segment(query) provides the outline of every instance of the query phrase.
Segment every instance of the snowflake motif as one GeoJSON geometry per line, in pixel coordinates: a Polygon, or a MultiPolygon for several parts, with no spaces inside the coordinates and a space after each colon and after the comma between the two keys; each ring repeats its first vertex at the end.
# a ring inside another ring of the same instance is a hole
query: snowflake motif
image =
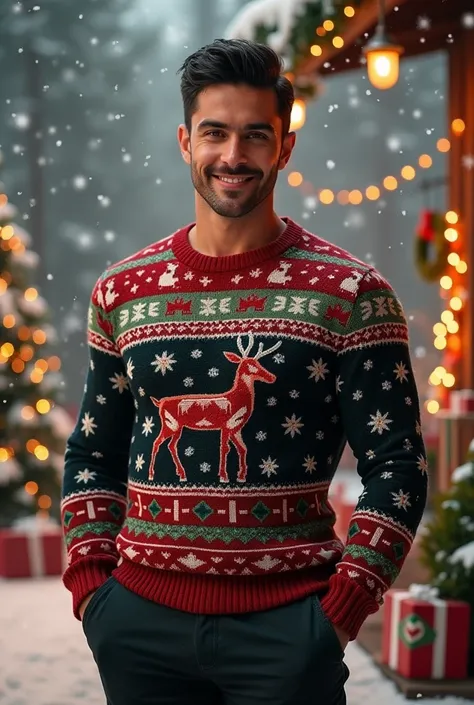
{"type": "Polygon", "coordinates": [[[93,371],[95,370],[95,364],[93,360],[91,358],[90,363],[89,365],[92,372],[93,371]]]}
{"type": "Polygon", "coordinates": [[[305,469],[305,472],[308,473],[312,474],[316,469],[317,465],[317,461],[316,461],[314,456],[311,456],[307,455],[304,460],[303,464],[302,464],[305,469]]]}
{"type": "Polygon", "coordinates": [[[417,459],[417,466],[423,475],[427,474],[429,468],[427,459],[423,455],[419,455],[417,459]]]}
{"type": "Polygon", "coordinates": [[[212,284],[212,279],[206,276],[204,276],[198,281],[203,285],[201,286],[207,287],[211,282],[212,284]]]}
{"type": "Polygon", "coordinates": [[[174,353],[167,354],[169,353],[165,350],[161,355],[155,354],[155,361],[151,363],[151,366],[155,367],[155,372],[160,372],[164,376],[167,371],[173,371],[173,365],[177,362],[174,358],[174,353]]]}
{"type": "Polygon", "coordinates": [[[200,314],[206,316],[211,316],[216,314],[216,305],[217,299],[209,298],[202,298],[201,301],[201,305],[200,314]]]}
{"type": "Polygon", "coordinates": [[[322,440],[323,440],[325,435],[323,431],[317,431],[316,434],[316,439],[321,441],[322,440]]]}
{"type": "Polygon", "coordinates": [[[315,276],[310,279],[309,282],[311,285],[315,285],[319,280],[319,277],[315,276]]]}
{"type": "Polygon", "coordinates": [[[330,466],[331,466],[334,460],[334,458],[331,454],[331,456],[328,456],[327,460],[327,464],[330,466]]]}
{"type": "Polygon", "coordinates": [[[208,369],[208,376],[212,378],[219,376],[219,369],[215,367],[208,369]]]}
{"type": "Polygon", "coordinates": [[[412,397],[406,397],[405,400],[405,404],[408,406],[412,406],[413,402],[411,398],[412,397]]]}
{"type": "Polygon", "coordinates": [[[143,467],[145,463],[145,460],[143,454],[138,454],[136,459],[135,462],[135,469],[138,471],[140,471],[143,467]]]}
{"type": "Polygon", "coordinates": [[[194,381],[192,377],[186,377],[183,381],[184,386],[187,387],[191,387],[194,385],[194,381]]]}
{"type": "Polygon", "coordinates": [[[382,389],[386,391],[388,391],[392,389],[392,383],[389,381],[387,380],[382,383],[382,389]]]}
{"type": "Polygon", "coordinates": [[[274,461],[269,455],[267,459],[262,459],[262,463],[258,466],[262,469],[262,474],[266,474],[269,479],[273,475],[277,475],[277,470],[279,466],[275,459],[274,461]]]}
{"type": "Polygon", "coordinates": [[[393,423],[393,420],[389,418],[389,412],[382,414],[378,409],[375,415],[370,415],[371,420],[366,424],[371,427],[371,433],[377,433],[381,436],[384,431],[389,431],[390,429],[389,424],[393,423]]]}
{"type": "Polygon", "coordinates": [[[109,381],[112,382],[112,389],[117,389],[121,395],[128,388],[129,382],[126,376],[121,373],[116,373],[113,377],[109,378],[109,381]]]}
{"type": "Polygon", "coordinates": [[[89,412],[85,412],[83,419],[81,419],[82,425],[81,431],[85,433],[87,438],[90,434],[95,435],[95,429],[97,428],[97,424],[94,423],[96,417],[91,417],[89,412]]]}
{"type": "Polygon", "coordinates": [[[285,422],[280,425],[287,430],[285,430],[285,435],[290,435],[293,439],[296,434],[301,435],[300,429],[305,425],[301,421],[302,417],[296,418],[296,416],[293,412],[291,418],[285,416],[285,422]]]}
{"type": "Polygon", "coordinates": [[[381,473],[381,478],[385,480],[387,479],[391,479],[393,476],[393,472],[389,471],[385,471],[381,473]]]}
{"type": "Polygon", "coordinates": [[[75,479],[78,483],[82,482],[86,484],[90,481],[94,481],[96,477],[96,471],[92,471],[86,468],[85,469],[80,471],[75,475],[75,479]]]}
{"type": "Polygon", "coordinates": [[[331,418],[331,423],[335,424],[336,425],[339,421],[339,416],[337,415],[333,415],[331,418]]]}
{"type": "Polygon", "coordinates": [[[250,271],[250,276],[253,278],[257,278],[262,274],[262,270],[259,268],[255,269],[250,271]]]}
{"type": "Polygon", "coordinates": [[[267,405],[271,407],[276,406],[277,402],[277,401],[276,397],[269,397],[267,400],[267,405]]]}
{"type": "Polygon", "coordinates": [[[104,395],[100,394],[96,396],[96,400],[98,404],[102,405],[106,404],[106,398],[104,395]]]}
{"type": "Polygon", "coordinates": [[[396,380],[402,382],[400,383],[406,382],[408,381],[408,377],[409,371],[406,367],[405,363],[401,362],[396,364],[395,368],[393,371],[395,375],[396,380]]]}
{"type": "Polygon", "coordinates": [[[239,283],[243,278],[243,277],[244,276],[236,274],[231,280],[235,285],[238,285],[239,283]]]}
{"type": "Polygon", "coordinates": [[[192,456],[195,452],[195,451],[194,447],[190,446],[189,446],[185,448],[184,454],[188,457],[192,456]]]}
{"type": "Polygon", "coordinates": [[[112,550],[112,546],[108,543],[104,543],[106,542],[100,544],[101,551],[102,550],[106,551],[110,551],[112,550]]]}
{"type": "Polygon", "coordinates": [[[193,272],[189,271],[188,271],[184,274],[184,278],[186,281],[190,281],[193,280],[194,276],[193,272]]]}
{"type": "Polygon", "coordinates": [[[204,462],[200,464],[200,471],[204,473],[207,473],[211,471],[211,467],[210,463],[206,462],[204,462]]]}
{"type": "Polygon", "coordinates": [[[401,489],[397,493],[393,492],[391,493],[393,500],[394,506],[398,509],[403,509],[406,511],[411,505],[410,501],[410,496],[409,492],[404,493],[401,489]]]}
{"type": "Polygon", "coordinates": [[[143,427],[142,434],[146,436],[151,433],[153,429],[155,424],[154,425],[153,417],[150,417],[146,416],[144,421],[142,425],[143,427]]]}
{"type": "Polygon", "coordinates": [[[376,454],[374,450],[371,449],[366,452],[366,457],[370,460],[374,459],[376,456],[376,454]]]}
{"type": "Polygon", "coordinates": [[[416,421],[415,430],[417,435],[421,436],[422,434],[422,428],[421,424],[419,420],[416,421]]]}
{"type": "Polygon", "coordinates": [[[135,367],[132,358],[129,358],[127,362],[126,370],[127,374],[127,376],[130,380],[133,379],[133,374],[135,367]]]}
{"type": "Polygon", "coordinates": [[[373,367],[373,361],[369,359],[369,360],[366,361],[363,366],[364,366],[364,370],[367,371],[371,370],[373,367]]]}
{"type": "Polygon", "coordinates": [[[316,383],[321,380],[325,381],[326,375],[330,373],[327,366],[327,363],[323,362],[321,357],[317,362],[313,359],[311,365],[306,367],[307,370],[310,371],[309,379],[314,379],[316,383]]]}
{"type": "Polygon", "coordinates": [[[336,393],[341,393],[342,389],[342,385],[344,384],[344,381],[342,381],[340,376],[339,374],[336,378],[335,382],[336,388],[336,393]]]}
{"type": "Polygon", "coordinates": [[[78,553],[84,556],[88,554],[90,552],[91,548],[90,544],[85,546],[82,546],[82,547],[78,549],[78,553]]]}
{"type": "Polygon", "coordinates": [[[196,359],[197,359],[201,358],[203,354],[202,350],[198,349],[194,349],[190,354],[191,358],[196,359]]]}
{"type": "Polygon", "coordinates": [[[102,452],[97,451],[93,451],[91,455],[96,458],[99,459],[104,457],[102,452]]]}
{"type": "Polygon", "coordinates": [[[143,387],[139,387],[138,391],[140,396],[143,397],[147,394],[146,393],[143,387]]]}
{"type": "Polygon", "coordinates": [[[285,361],[285,357],[283,354],[279,353],[278,353],[273,356],[273,361],[277,364],[283,364],[285,361]]]}
{"type": "Polygon", "coordinates": [[[333,399],[332,395],[327,395],[324,400],[325,403],[331,403],[333,399]]]}
{"type": "Polygon", "coordinates": [[[363,392],[360,390],[356,390],[353,394],[353,400],[356,401],[360,401],[363,397],[363,392]]]}
{"type": "Polygon", "coordinates": [[[289,393],[290,398],[295,399],[296,399],[300,396],[300,392],[296,390],[291,390],[289,393]]]}
{"type": "Polygon", "coordinates": [[[267,439],[267,433],[263,431],[258,431],[255,436],[256,440],[261,441],[263,441],[267,439]]]}
{"type": "Polygon", "coordinates": [[[412,450],[413,446],[413,445],[409,439],[405,439],[403,443],[403,448],[408,451],[412,450]]]}

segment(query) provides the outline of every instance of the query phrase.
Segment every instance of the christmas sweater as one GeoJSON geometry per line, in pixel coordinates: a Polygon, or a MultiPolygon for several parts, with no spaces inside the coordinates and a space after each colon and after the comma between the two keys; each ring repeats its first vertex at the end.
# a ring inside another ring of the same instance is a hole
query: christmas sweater
{"type": "Polygon", "coordinates": [[[193,250],[188,239],[190,225],[106,270],[92,293],[88,322],[89,366],[81,409],[66,452],[61,515],[69,559],[63,582],[72,593],[75,615],[83,599],[113,574],[121,584],[148,599],[184,611],[207,614],[236,613],[268,609],[318,592],[328,618],[354,638],[367,615],[376,611],[407,556],[426,503],[427,463],[421,432],[419,404],[408,348],[407,325],[399,299],[384,278],[373,268],[286,219],[286,229],[276,242],[238,255],[211,257],[193,250]],[[363,488],[346,537],[334,533],[335,515],[327,494],[347,440],[356,457],[363,488]]]}

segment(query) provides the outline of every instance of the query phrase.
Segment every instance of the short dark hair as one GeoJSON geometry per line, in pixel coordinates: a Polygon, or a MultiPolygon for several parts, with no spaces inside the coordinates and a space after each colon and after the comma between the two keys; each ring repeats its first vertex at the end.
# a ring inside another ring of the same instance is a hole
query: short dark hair
{"type": "Polygon", "coordinates": [[[208,87],[220,84],[246,85],[257,88],[273,89],[277,98],[278,113],[282,120],[284,136],[289,132],[291,116],[294,99],[294,91],[291,82],[282,74],[283,68],[282,61],[276,52],[266,45],[239,39],[216,39],[215,41],[201,48],[186,58],[179,71],[181,75],[181,92],[183,103],[185,124],[190,131],[192,115],[195,111],[199,94],[208,87]]]}

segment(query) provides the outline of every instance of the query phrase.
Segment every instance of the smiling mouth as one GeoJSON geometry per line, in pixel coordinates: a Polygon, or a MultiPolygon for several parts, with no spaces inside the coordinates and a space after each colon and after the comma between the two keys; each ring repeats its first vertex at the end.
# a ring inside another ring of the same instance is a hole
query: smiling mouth
{"type": "Polygon", "coordinates": [[[246,183],[250,181],[255,177],[251,176],[244,176],[236,177],[221,175],[214,175],[214,177],[220,182],[227,185],[233,186],[237,186],[246,183]]]}

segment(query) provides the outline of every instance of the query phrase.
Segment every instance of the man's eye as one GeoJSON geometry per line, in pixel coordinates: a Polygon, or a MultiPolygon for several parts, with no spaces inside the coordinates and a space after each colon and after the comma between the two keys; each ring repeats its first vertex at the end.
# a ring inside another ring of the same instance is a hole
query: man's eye
{"type": "Polygon", "coordinates": [[[223,135],[222,131],[216,130],[212,130],[214,131],[208,131],[206,134],[206,136],[211,137],[222,137],[223,135]]]}
{"type": "Polygon", "coordinates": [[[253,132],[248,134],[248,137],[252,138],[263,139],[267,139],[267,137],[265,134],[256,132],[253,132]]]}

